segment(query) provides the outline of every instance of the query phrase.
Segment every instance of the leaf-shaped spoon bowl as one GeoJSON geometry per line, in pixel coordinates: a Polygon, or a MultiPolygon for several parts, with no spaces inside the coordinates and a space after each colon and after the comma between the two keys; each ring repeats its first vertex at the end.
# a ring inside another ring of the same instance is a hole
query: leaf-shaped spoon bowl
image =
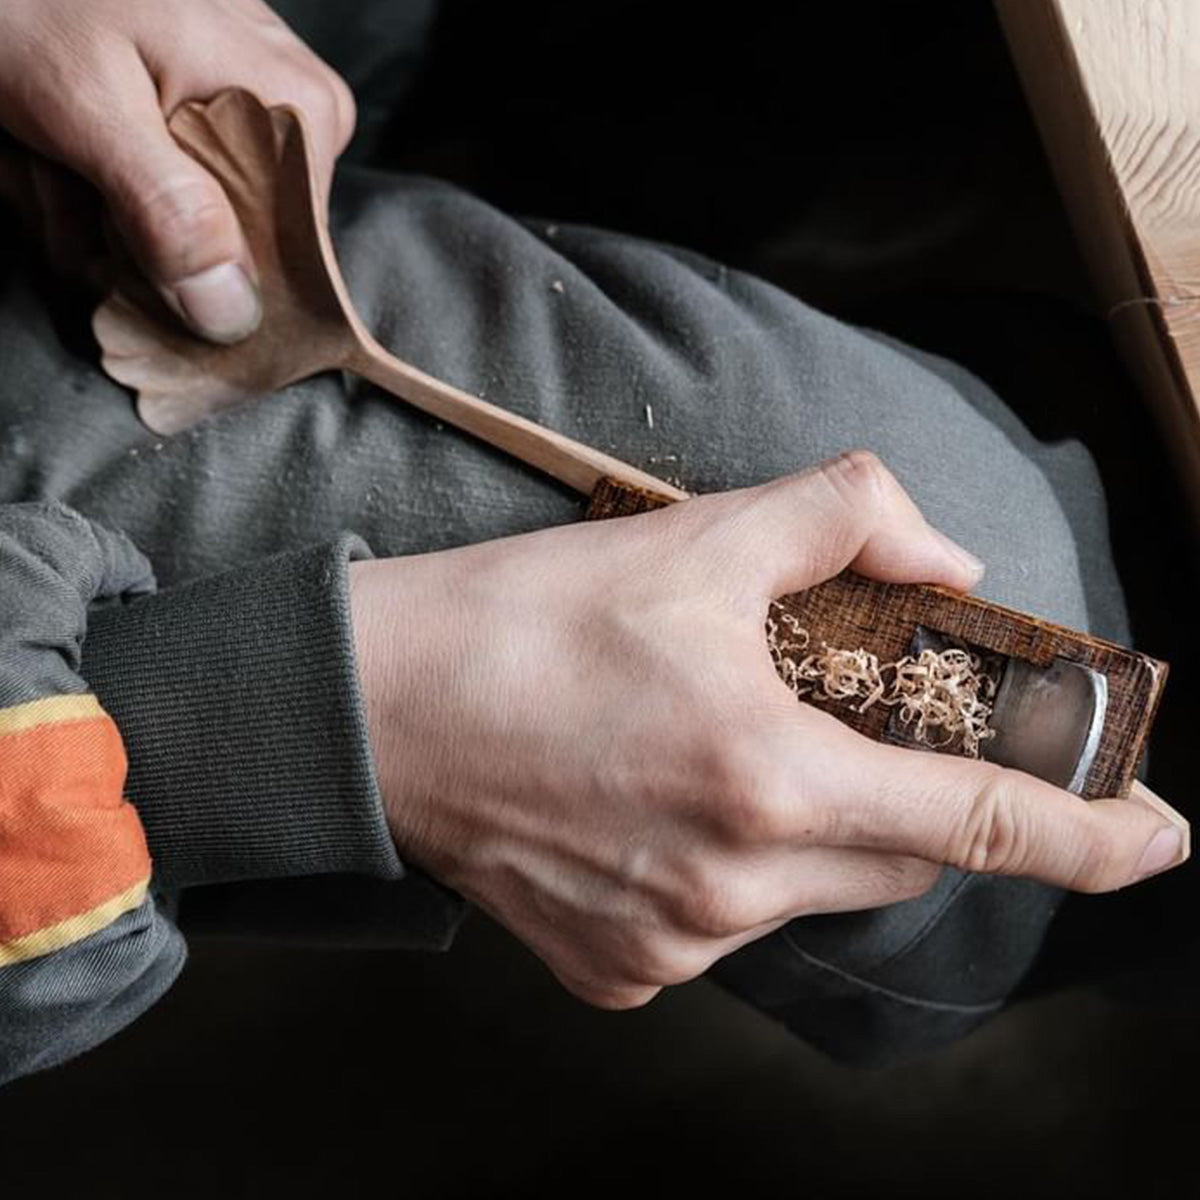
{"type": "Polygon", "coordinates": [[[170,130],[181,146],[221,181],[239,218],[258,271],[263,313],[258,331],[232,347],[208,344],[189,332],[145,284],[127,279],[97,310],[92,323],[107,374],[137,392],[139,413],[147,426],[164,435],[182,431],[207,416],[326,370],[350,370],[434,417],[467,432],[589,495],[604,476],[676,500],[687,494],[631,466],[444,383],[393,356],[374,339],[356,313],[335,256],[312,163],[309,140],[301,113],[289,107],[267,107],[250,92],[233,88],[206,103],[186,103],[171,117],[170,130]]]}

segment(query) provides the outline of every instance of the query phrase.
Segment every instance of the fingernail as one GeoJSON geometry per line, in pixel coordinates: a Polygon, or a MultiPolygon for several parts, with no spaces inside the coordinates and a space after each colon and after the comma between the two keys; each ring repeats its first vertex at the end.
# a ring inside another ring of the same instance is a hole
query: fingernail
{"type": "Polygon", "coordinates": [[[1140,880],[1159,873],[1180,861],[1183,851],[1182,833],[1174,827],[1164,827],[1153,836],[1145,849],[1138,866],[1135,879],[1140,880]]]}
{"type": "Polygon", "coordinates": [[[1186,834],[1189,828],[1186,818],[1177,810],[1140,780],[1135,780],[1130,789],[1129,798],[1142,803],[1151,808],[1186,834]]]}
{"type": "Polygon", "coordinates": [[[195,331],[209,340],[224,344],[240,341],[255,331],[261,321],[262,311],[259,295],[240,266],[233,263],[225,263],[201,272],[175,285],[173,291],[184,316],[195,331]]]}
{"type": "Polygon", "coordinates": [[[972,554],[939,530],[931,529],[934,535],[951,555],[975,576],[976,582],[981,578],[985,570],[985,564],[972,554]]]}

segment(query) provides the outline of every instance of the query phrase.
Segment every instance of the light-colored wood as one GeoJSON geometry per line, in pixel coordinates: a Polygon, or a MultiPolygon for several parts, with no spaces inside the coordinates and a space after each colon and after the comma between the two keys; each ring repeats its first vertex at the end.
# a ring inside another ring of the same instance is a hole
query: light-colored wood
{"type": "Polygon", "coordinates": [[[345,366],[386,391],[403,398],[434,417],[450,423],[589,496],[602,478],[618,476],[628,484],[673,499],[685,499],[688,493],[601,452],[445,384],[393,356],[371,339],[359,345],[347,361],[345,366]]]}
{"type": "Polygon", "coordinates": [[[638,469],[443,382],[392,355],[373,338],[356,313],[330,241],[303,120],[294,108],[267,108],[249,92],[230,89],[204,104],[185,104],[171,119],[170,128],[177,141],[222,183],[238,215],[258,270],[264,320],[255,335],[234,346],[212,346],[189,334],[144,284],[130,278],[97,311],[93,324],[106,372],[137,391],[141,418],[157,432],[173,434],[222,409],[247,402],[323,370],[350,370],[425,412],[476,437],[588,495],[606,476],[670,499],[685,499],[687,493],[638,469]]]}
{"type": "Polygon", "coordinates": [[[1131,371],[1155,409],[1196,512],[1200,516],[1200,70],[1200,2],[1196,0],[994,0],[1080,243],[1091,268],[1101,305],[1131,371]]]}

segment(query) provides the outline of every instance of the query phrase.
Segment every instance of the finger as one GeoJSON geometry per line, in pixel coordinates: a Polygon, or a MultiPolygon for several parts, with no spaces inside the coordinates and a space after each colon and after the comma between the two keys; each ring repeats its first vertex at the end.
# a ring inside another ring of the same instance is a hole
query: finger
{"type": "Polygon", "coordinates": [[[1184,842],[1184,861],[1190,856],[1190,826],[1186,818],[1140,781],[1134,781],[1130,791],[1130,799],[1146,805],[1180,829],[1184,842]]]}
{"type": "Polygon", "coordinates": [[[551,967],[552,972],[564,988],[579,999],[594,1007],[614,1011],[624,1011],[646,1005],[660,993],[662,986],[633,983],[619,983],[561,972],[551,967]]]}
{"type": "MultiPolygon", "coordinates": [[[[975,585],[983,573],[979,561],[926,523],[917,507],[878,458],[866,451],[855,451],[767,485],[711,498],[722,519],[717,522],[715,537],[720,546],[714,560],[729,565],[734,582],[744,589],[746,578],[754,579],[770,597],[801,590],[831,577],[847,567],[882,581],[937,583],[965,591],[975,585]]],[[[704,499],[682,506],[699,514],[704,499]]]]}
{"type": "Polygon", "coordinates": [[[112,97],[112,110],[105,122],[64,138],[63,156],[102,192],[116,225],[137,262],[170,307],[199,335],[217,343],[237,342],[252,333],[261,319],[261,308],[254,280],[253,265],[233,209],[218,181],[178,147],[167,130],[153,82],[134,54],[124,88],[112,97]]]}
{"type": "Polygon", "coordinates": [[[0,145],[0,200],[15,211],[25,228],[35,233],[41,230],[41,213],[31,173],[29,155],[24,151],[5,145],[0,145]]]}
{"type": "MultiPolygon", "coordinates": [[[[926,893],[937,881],[942,867],[919,858],[848,847],[806,846],[782,840],[773,845],[757,846],[747,843],[724,853],[710,854],[702,865],[676,884],[679,898],[669,909],[672,931],[687,937],[718,941],[755,936],[755,929],[801,916],[871,909],[911,899],[926,893]]],[[[666,982],[661,979],[648,979],[644,982],[666,982]]]]}
{"type": "MultiPolygon", "coordinates": [[[[230,36],[226,25],[214,29],[208,22],[199,27],[189,49],[186,73],[171,69],[169,61],[161,61],[153,38],[143,50],[157,83],[161,107],[169,113],[188,100],[210,97],[233,86],[252,91],[266,106],[287,105],[299,111],[309,136],[320,198],[327,199],[337,159],[352,139],[358,117],[353,93],[342,77],[320,58],[273,13],[255,23],[254,43],[256,52],[248,55],[245,30],[230,36]]],[[[174,45],[169,32],[163,29],[157,41],[165,46],[174,45]]]]}
{"type": "Polygon", "coordinates": [[[884,745],[858,735],[827,714],[807,709],[803,723],[810,726],[802,741],[805,766],[814,779],[835,779],[839,796],[799,805],[797,830],[804,825],[817,842],[860,846],[918,857],[970,871],[1030,877],[1078,891],[1104,893],[1182,863],[1187,854],[1186,821],[1177,812],[1167,821],[1156,807],[1133,800],[1105,799],[1089,802],[1024,773],[983,762],[884,745]],[[823,725],[819,738],[812,735],[815,723],[823,725]]]}
{"type": "MultiPolygon", "coordinates": [[[[299,112],[308,136],[319,195],[323,202],[327,202],[337,160],[352,138],[356,123],[356,107],[352,92],[341,78],[305,49],[303,57],[298,53],[291,54],[268,71],[259,73],[231,71],[227,61],[216,61],[206,70],[194,63],[189,79],[189,96],[179,91],[181,101],[199,96],[208,97],[231,87],[242,87],[252,92],[267,106],[288,106],[299,112]]],[[[163,100],[167,111],[175,111],[170,101],[176,93],[163,100]]]]}
{"type": "Polygon", "coordinates": [[[913,899],[927,893],[940,876],[940,867],[921,860],[848,849],[822,849],[777,856],[778,869],[757,862],[753,887],[743,892],[734,907],[722,906],[672,929],[653,954],[634,955],[615,978],[595,978],[577,958],[568,958],[551,969],[573,994],[600,1008],[625,1009],[646,1004],[664,986],[673,986],[699,977],[715,962],[799,917],[868,910],[913,899]]]}
{"type": "Polygon", "coordinates": [[[96,277],[96,264],[104,252],[99,196],[92,187],[76,175],[40,156],[32,156],[31,175],[40,210],[42,240],[52,269],[66,278],[81,282],[93,281],[96,277]]]}
{"type": "MultiPolygon", "coordinates": [[[[853,848],[821,848],[779,855],[779,865],[761,870],[759,881],[770,901],[763,911],[770,914],[762,925],[778,924],[797,917],[868,910],[914,899],[926,894],[936,883],[941,874],[942,866],[920,858],[853,848]]],[[[749,941],[760,934],[752,933],[746,936],[749,941]]]]}
{"type": "Polygon", "coordinates": [[[309,133],[313,151],[313,164],[321,199],[327,205],[337,160],[352,139],[356,127],[357,113],[353,93],[341,77],[302,45],[296,70],[262,94],[267,104],[288,104],[298,109],[309,133]]]}

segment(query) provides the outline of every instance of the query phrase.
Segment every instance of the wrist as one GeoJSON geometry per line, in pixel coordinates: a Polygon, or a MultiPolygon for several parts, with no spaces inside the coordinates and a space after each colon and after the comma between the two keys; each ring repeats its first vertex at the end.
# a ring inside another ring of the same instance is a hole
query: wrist
{"type": "Polygon", "coordinates": [[[432,641],[438,637],[435,615],[425,615],[408,577],[418,572],[405,568],[412,560],[353,561],[348,565],[349,604],[359,682],[367,719],[367,727],[388,829],[402,858],[421,866],[421,806],[417,796],[404,794],[404,773],[418,770],[409,738],[413,725],[411,709],[420,699],[411,693],[423,690],[428,703],[435,690],[430,662],[432,641]]]}
{"type": "Polygon", "coordinates": [[[308,547],[179,586],[133,604],[97,610],[90,616],[81,671],[121,730],[129,758],[128,794],[141,813],[161,886],[171,888],[241,880],[347,872],[396,879],[404,873],[383,815],[355,663],[346,574],[348,558],[369,552],[360,540],[346,536],[334,543],[308,547]]]}

